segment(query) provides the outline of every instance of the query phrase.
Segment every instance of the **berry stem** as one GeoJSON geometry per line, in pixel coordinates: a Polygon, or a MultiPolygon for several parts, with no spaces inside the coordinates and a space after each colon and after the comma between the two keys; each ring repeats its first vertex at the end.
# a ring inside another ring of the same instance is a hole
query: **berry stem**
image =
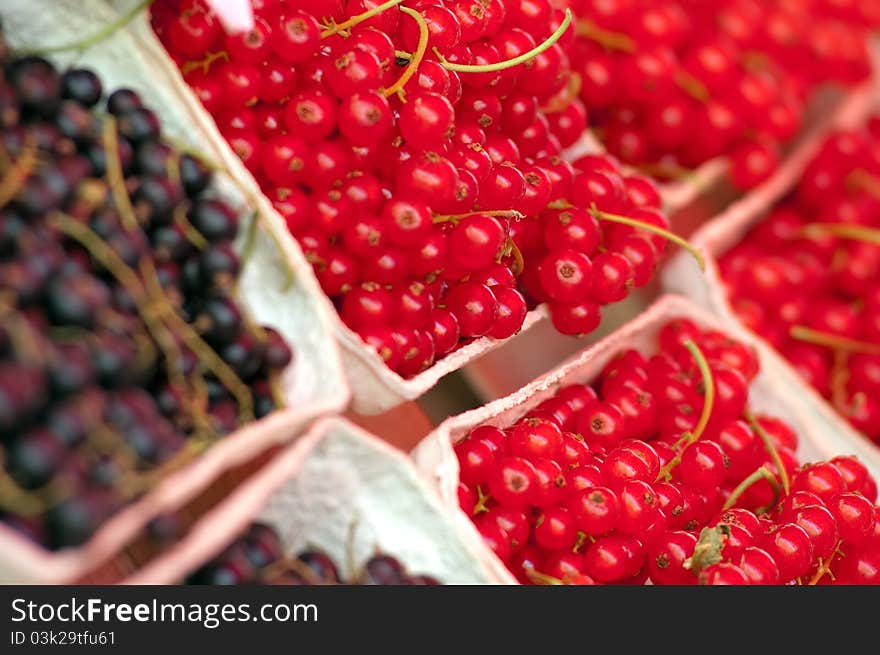
{"type": "Polygon", "coordinates": [[[592,40],[598,43],[608,49],[630,53],[634,52],[636,48],[635,42],[628,35],[603,29],[587,19],[579,19],[576,23],[576,35],[582,37],[592,40]]]}
{"type": "Polygon", "coordinates": [[[427,23],[421,14],[407,7],[401,6],[400,11],[411,17],[416,21],[419,31],[419,37],[416,50],[404,71],[394,84],[387,88],[382,93],[387,97],[397,93],[402,101],[405,101],[403,88],[410,79],[415,73],[423,58],[426,51],[430,34],[427,23]]]}
{"type": "Polygon", "coordinates": [[[437,215],[433,216],[433,223],[437,224],[440,223],[449,222],[456,224],[465,218],[475,215],[480,215],[504,218],[522,219],[524,216],[521,212],[514,210],[492,210],[488,211],[475,211],[459,214],[437,215]]]}
{"type": "Polygon", "coordinates": [[[770,456],[774,464],[777,468],[784,493],[788,495],[790,491],[790,480],[777,449],[772,439],[765,429],[751,410],[747,409],[744,414],[745,418],[762,441],[766,451],[770,456]]]}
{"type": "Polygon", "coordinates": [[[830,333],[814,330],[805,326],[797,325],[791,328],[789,334],[793,339],[848,352],[852,352],[870,354],[876,355],[880,354],[880,344],[865,342],[844,337],[830,333]]]}
{"type": "Polygon", "coordinates": [[[853,171],[847,176],[846,181],[850,186],[856,189],[864,191],[875,198],[880,199],[880,178],[873,174],[860,168],[853,171]]]}
{"type": "Polygon", "coordinates": [[[180,227],[188,241],[199,250],[204,250],[210,245],[205,238],[191,223],[187,217],[185,205],[181,204],[176,207],[173,213],[174,222],[180,227]]]}
{"type": "MultiPolygon", "coordinates": [[[[232,174],[215,161],[193,150],[185,143],[170,137],[163,136],[163,140],[171,145],[181,154],[187,154],[197,159],[213,172],[222,174],[238,191],[244,199],[245,203],[248,207],[259,207],[258,201],[254,193],[239,180],[237,176],[232,174]]],[[[285,278],[280,291],[287,291],[293,283],[296,274],[290,261],[285,255],[285,251],[280,238],[271,228],[265,225],[265,217],[262,213],[255,209],[253,213],[255,222],[263,224],[266,234],[274,244],[281,257],[281,265],[285,271],[285,278]]],[[[247,260],[247,256],[242,256],[240,260],[243,268],[247,260]]],[[[247,252],[248,257],[251,252],[247,252]]]]}
{"type": "Polygon", "coordinates": [[[492,72],[507,69],[528,61],[546,50],[558,41],[572,22],[572,15],[571,10],[567,8],[565,12],[565,16],[559,27],[543,42],[532,49],[512,59],[485,65],[467,65],[448,62],[435,47],[434,51],[443,67],[450,71],[469,73],[475,73],[492,72]]]}
{"type": "Polygon", "coordinates": [[[487,504],[490,499],[490,495],[488,493],[484,493],[480,485],[477,485],[476,489],[478,496],[478,500],[473,509],[472,516],[475,516],[481,513],[489,511],[487,504]]]}
{"type": "Polygon", "coordinates": [[[729,509],[734,506],[741,496],[754,484],[758,482],[762,479],[768,481],[773,489],[775,497],[770,506],[774,506],[778,498],[780,486],[774,475],[766,467],[761,466],[740,482],[727,499],[722,507],[722,511],[729,509]]]}
{"type": "Polygon", "coordinates": [[[271,582],[277,575],[290,570],[300,576],[308,583],[315,586],[324,584],[324,582],[311,568],[306,565],[296,556],[287,556],[274,561],[270,564],[266,566],[258,572],[259,578],[266,582],[271,582]]]}
{"type": "Polygon", "coordinates": [[[830,223],[811,223],[803,226],[801,229],[802,234],[808,237],[831,236],[847,239],[861,241],[875,245],[880,245],[880,229],[866,227],[858,225],[830,223]]]}
{"type": "Polygon", "coordinates": [[[182,357],[176,340],[158,316],[146,290],[136,274],[95,232],[72,217],[59,212],[49,216],[49,224],[80,243],[101,266],[109,272],[130,295],[147,329],[162,351],[170,384],[179,392],[184,399],[189,399],[189,394],[184,392],[186,386],[181,367],[182,357]]]}
{"type": "Polygon", "coordinates": [[[576,72],[572,72],[569,78],[567,85],[559,92],[550,98],[547,103],[539,107],[540,111],[545,114],[550,114],[559,113],[565,111],[573,101],[580,96],[582,85],[582,76],[576,72]]]}
{"type": "Polygon", "coordinates": [[[0,450],[0,507],[14,514],[29,517],[38,516],[46,511],[49,504],[44,501],[38,493],[27,491],[21,488],[7,472],[6,466],[0,450]]]}
{"type": "Polygon", "coordinates": [[[523,256],[521,251],[513,239],[508,236],[508,248],[513,259],[511,270],[515,276],[520,275],[524,269],[525,265],[523,256]]]}
{"type": "Polygon", "coordinates": [[[93,45],[110,36],[118,30],[124,27],[145,10],[154,0],[142,0],[127,12],[91,36],[70,43],[33,50],[29,51],[28,54],[48,54],[72,50],[84,51],[93,45]]]}
{"type": "Polygon", "coordinates": [[[541,573],[530,567],[530,568],[524,570],[526,575],[533,583],[540,585],[566,585],[563,581],[558,578],[541,573]]]}
{"type": "Polygon", "coordinates": [[[0,301],[0,325],[5,331],[13,352],[19,361],[42,368],[46,364],[45,344],[42,336],[32,325],[16,308],[13,302],[8,302],[5,298],[0,301]]]}
{"type": "Polygon", "coordinates": [[[158,292],[152,299],[164,321],[198,357],[201,361],[235,397],[239,408],[239,419],[243,424],[254,421],[253,398],[247,386],[229,366],[202,338],[196,331],[179,316],[173,306],[162,293],[151,260],[141,260],[141,272],[149,287],[158,292]]]}
{"type": "Polygon", "coordinates": [[[700,80],[684,71],[680,71],[675,77],[676,84],[689,95],[700,102],[705,102],[709,100],[710,94],[708,90],[700,80]]]}
{"type": "Polygon", "coordinates": [[[135,214],[125,186],[125,182],[118,150],[117,120],[109,114],[104,120],[102,134],[102,139],[106,154],[106,178],[112,194],[114,203],[123,225],[127,231],[134,231],[139,229],[139,223],[135,214]]]}
{"type": "Polygon", "coordinates": [[[278,371],[273,370],[269,372],[268,379],[269,386],[276,410],[284,408],[286,404],[285,396],[283,390],[280,380],[280,376],[278,371]]]}
{"type": "Polygon", "coordinates": [[[808,586],[814,586],[827,574],[832,575],[830,572],[830,566],[832,562],[837,555],[842,555],[840,548],[842,544],[842,540],[838,540],[831,555],[823,562],[820,557],[818,561],[819,565],[815,574],[807,583],[808,586]]]}
{"type": "Polygon", "coordinates": [[[341,23],[332,25],[320,33],[321,38],[326,38],[353,27],[397,5],[401,4],[404,0],[389,0],[379,5],[360,14],[354,16],[341,23]]]}
{"type": "Polygon", "coordinates": [[[704,355],[696,343],[688,338],[683,344],[691,354],[695,360],[700,371],[704,388],[704,403],[700,417],[689,442],[692,443],[698,440],[702,435],[711,417],[715,396],[715,385],[713,376],[708,363],[704,355]]]}
{"type": "Polygon", "coordinates": [[[225,61],[229,61],[229,53],[225,50],[221,50],[216,52],[208,52],[202,59],[186,61],[181,67],[181,72],[185,75],[195,69],[200,68],[204,74],[207,74],[211,66],[216,60],[221,59],[225,61]]]}
{"type": "Polygon", "coordinates": [[[587,211],[598,220],[621,224],[651,232],[659,235],[681,247],[688,251],[694,258],[703,272],[706,267],[704,258],[699,250],[685,239],[663,228],[641,221],[627,217],[602,211],[594,205],[587,211]]]}
{"type": "MultiPolygon", "coordinates": [[[[684,448],[699,440],[710,420],[715,398],[715,385],[711,370],[704,355],[698,345],[688,338],[683,344],[691,354],[696,362],[701,374],[704,391],[704,401],[702,411],[697,424],[684,443],[684,448]]],[[[657,479],[669,480],[671,476],[671,471],[682,461],[680,452],[668,462],[659,472],[657,479]]]]}
{"type": "Polygon", "coordinates": [[[834,354],[834,361],[830,376],[829,384],[831,391],[831,396],[833,404],[837,407],[843,407],[847,406],[847,385],[849,378],[848,360],[849,356],[848,352],[843,350],[837,350],[834,354]]]}
{"type": "Polygon", "coordinates": [[[33,136],[29,131],[21,154],[12,166],[4,175],[0,183],[0,209],[14,198],[37,163],[37,146],[33,136]]]}

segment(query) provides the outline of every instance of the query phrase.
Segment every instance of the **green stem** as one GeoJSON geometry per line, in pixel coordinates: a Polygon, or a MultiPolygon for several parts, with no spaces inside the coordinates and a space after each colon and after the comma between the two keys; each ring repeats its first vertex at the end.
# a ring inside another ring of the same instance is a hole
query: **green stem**
{"type": "Polygon", "coordinates": [[[421,14],[407,7],[400,6],[400,11],[411,17],[416,21],[419,31],[419,37],[416,50],[409,63],[404,71],[394,84],[383,91],[384,97],[389,97],[397,92],[401,100],[405,100],[403,93],[403,88],[415,73],[423,58],[426,51],[430,34],[429,28],[425,19],[421,14]]]}
{"type": "Polygon", "coordinates": [[[831,348],[837,350],[877,355],[880,355],[880,344],[860,341],[829,333],[819,331],[803,326],[798,325],[791,328],[789,334],[793,339],[831,348]]]}
{"type": "MultiPolygon", "coordinates": [[[[684,443],[684,448],[699,440],[710,420],[715,398],[715,383],[708,362],[699,347],[692,340],[688,339],[683,343],[696,362],[701,374],[704,390],[704,401],[701,414],[697,424],[684,443]]],[[[679,453],[665,465],[660,471],[657,479],[669,479],[671,472],[681,461],[681,457],[679,453]]]]}
{"type": "Polygon", "coordinates": [[[387,1],[367,11],[357,15],[337,25],[332,25],[320,33],[321,38],[326,38],[355,26],[399,4],[404,0],[387,0],[387,1]]]}
{"type": "Polygon", "coordinates": [[[880,245],[880,229],[872,228],[859,225],[831,223],[810,223],[805,225],[801,228],[801,232],[808,237],[815,237],[827,235],[852,240],[861,241],[875,245],[880,245]]]}
{"type": "Polygon", "coordinates": [[[750,410],[746,410],[745,417],[753,429],[761,439],[765,448],[778,470],[784,493],[788,495],[790,491],[790,480],[777,449],[772,439],[756,417],[750,410]]]}
{"type": "Polygon", "coordinates": [[[142,0],[116,20],[108,24],[96,33],[90,36],[75,42],[33,50],[29,54],[48,54],[72,50],[83,51],[95,44],[108,37],[129,23],[149,6],[153,0],[142,0]]]}
{"type": "Polygon", "coordinates": [[[528,61],[546,50],[559,40],[572,22],[572,15],[571,10],[567,8],[565,12],[565,16],[559,27],[543,42],[529,51],[509,60],[483,65],[471,65],[449,63],[435,47],[435,52],[444,68],[455,72],[474,73],[493,72],[513,67],[528,61]]]}
{"type": "Polygon", "coordinates": [[[697,262],[701,270],[705,271],[706,265],[703,257],[699,250],[683,238],[665,229],[646,222],[619,215],[606,212],[600,210],[594,205],[588,210],[596,219],[625,225],[657,234],[688,251],[694,258],[697,262]]]}
{"type": "Polygon", "coordinates": [[[576,32],[577,36],[584,37],[600,44],[608,49],[629,53],[635,52],[636,47],[635,41],[626,34],[614,32],[601,28],[590,21],[585,19],[579,19],[576,24],[576,32]]]}
{"type": "Polygon", "coordinates": [[[774,500],[770,505],[772,508],[778,498],[779,488],[779,483],[770,471],[763,466],[761,466],[741,482],[732,492],[722,507],[722,511],[729,509],[734,506],[741,496],[754,484],[763,479],[768,481],[773,489],[775,496],[774,500]]]}
{"type": "Polygon", "coordinates": [[[448,222],[457,223],[461,220],[470,216],[479,215],[484,215],[494,217],[520,219],[524,218],[523,214],[516,210],[490,210],[488,211],[475,211],[458,214],[436,215],[432,218],[434,224],[448,222]]]}

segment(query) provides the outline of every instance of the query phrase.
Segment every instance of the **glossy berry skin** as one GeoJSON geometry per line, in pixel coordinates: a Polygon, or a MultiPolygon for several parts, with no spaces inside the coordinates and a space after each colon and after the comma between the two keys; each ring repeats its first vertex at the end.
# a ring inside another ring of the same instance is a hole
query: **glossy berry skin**
{"type": "Polygon", "coordinates": [[[749,580],[745,573],[740,567],[730,563],[723,562],[710,565],[701,571],[699,575],[699,583],[705,585],[745,585],[749,584],[749,580]]]}
{"type": "Polygon", "coordinates": [[[475,337],[487,334],[491,329],[496,319],[498,310],[497,301],[491,289],[485,285],[473,282],[465,282],[453,287],[446,299],[446,308],[455,315],[458,320],[461,333],[464,336],[475,337]]]}
{"type": "Polygon", "coordinates": [[[591,260],[585,254],[572,250],[564,250],[556,252],[552,252],[545,257],[540,266],[540,278],[543,289],[553,299],[560,302],[574,302],[584,299],[589,292],[592,279],[592,270],[593,266],[591,260]]]}
{"type": "Polygon", "coordinates": [[[562,432],[556,424],[546,419],[526,418],[519,423],[512,431],[508,441],[511,454],[528,459],[541,457],[553,459],[559,455],[562,447],[562,432]]]}
{"type": "Polygon", "coordinates": [[[617,495],[610,489],[602,487],[590,487],[569,495],[567,506],[574,518],[577,528],[588,534],[596,536],[608,533],[616,526],[620,510],[617,495]]]}
{"type": "Polygon", "coordinates": [[[313,16],[307,12],[295,10],[281,16],[277,24],[272,27],[271,46],[276,55],[285,61],[294,64],[302,62],[311,57],[318,47],[320,36],[320,30],[317,22],[313,16]]]}
{"type": "Polygon", "coordinates": [[[547,509],[538,517],[534,531],[534,539],[539,546],[548,550],[562,550],[569,549],[575,544],[577,533],[574,520],[569,511],[562,507],[553,507],[547,509]]]}
{"type": "Polygon", "coordinates": [[[453,130],[455,115],[455,111],[451,102],[443,95],[436,93],[422,93],[409,99],[400,112],[399,123],[402,136],[410,145],[425,149],[434,149],[442,145],[450,136],[453,130]]]}
{"type": "Polygon", "coordinates": [[[771,555],[779,568],[780,582],[785,583],[805,574],[809,569],[813,559],[813,545],[807,532],[800,526],[792,523],[788,523],[781,526],[765,537],[761,547],[771,555]]]}
{"type": "Polygon", "coordinates": [[[650,579],[654,584],[671,585],[693,584],[695,580],[695,574],[684,566],[685,561],[692,555],[698,539],[693,533],[682,531],[672,531],[666,533],[648,554],[648,567],[650,579]]]}
{"type": "Polygon", "coordinates": [[[493,469],[496,459],[494,452],[487,443],[471,439],[466,439],[455,445],[455,452],[459,462],[459,473],[461,481],[472,487],[486,483],[493,469]]]}
{"type": "Polygon", "coordinates": [[[858,546],[866,542],[874,528],[874,511],[870,502],[860,494],[846,492],[838,495],[829,502],[828,506],[835,519],[840,538],[844,543],[858,546]]]}
{"type": "Polygon", "coordinates": [[[537,485],[537,476],[534,466],[529,461],[519,457],[507,457],[497,462],[493,468],[488,480],[489,493],[500,503],[506,506],[517,509],[523,509],[529,506],[533,500],[537,485]]]}
{"type": "Polygon", "coordinates": [[[820,558],[824,561],[833,553],[837,544],[838,534],[838,526],[832,513],[824,507],[815,505],[801,508],[796,514],[795,523],[804,529],[811,539],[813,547],[813,554],[816,559],[820,558]]]}
{"type": "Polygon", "coordinates": [[[452,231],[450,241],[450,250],[453,260],[465,270],[476,270],[488,267],[494,262],[497,255],[503,244],[506,235],[504,229],[499,220],[493,217],[481,214],[477,214],[464,218],[452,231]]]}
{"type": "Polygon", "coordinates": [[[645,552],[638,540],[633,537],[612,535],[599,538],[587,548],[584,557],[584,568],[586,573],[597,582],[602,583],[621,581],[634,575],[639,571],[645,559],[645,552]]]}
{"type": "Polygon", "coordinates": [[[744,549],[740,557],[739,566],[745,575],[751,585],[772,585],[779,584],[780,578],[779,570],[775,561],[768,552],[760,548],[753,546],[749,546],[744,549]]]}
{"type": "Polygon", "coordinates": [[[696,489],[703,490],[710,490],[719,486],[724,480],[727,474],[728,462],[723,450],[717,443],[710,441],[698,441],[684,449],[681,456],[680,475],[684,483],[696,489]]]}

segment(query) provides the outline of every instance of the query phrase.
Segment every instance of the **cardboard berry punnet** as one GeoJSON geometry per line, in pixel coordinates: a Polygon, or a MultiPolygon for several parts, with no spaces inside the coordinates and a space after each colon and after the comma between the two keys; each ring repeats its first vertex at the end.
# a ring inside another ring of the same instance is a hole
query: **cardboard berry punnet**
{"type": "Polygon", "coordinates": [[[355,579],[358,568],[377,550],[395,557],[410,571],[430,575],[445,584],[481,584],[495,581],[481,558],[481,540],[459,535],[453,520],[415,470],[411,461],[402,453],[344,419],[330,418],[317,422],[309,432],[194,525],[186,537],[123,582],[130,584],[175,584],[220,552],[254,520],[269,524],[277,531],[286,552],[293,555],[307,548],[321,550],[337,562],[346,578],[355,579]]]}
{"type": "MultiPolygon", "coordinates": [[[[470,518],[460,509],[458,500],[459,466],[453,445],[477,426],[490,425],[504,428],[511,425],[568,384],[589,384],[596,379],[607,363],[623,350],[634,348],[647,355],[655,352],[655,339],[659,331],[669,320],[686,317],[703,329],[718,330],[744,344],[758,348],[761,371],[749,386],[749,405],[755,413],[768,415],[784,420],[799,436],[797,457],[800,462],[824,460],[840,455],[856,454],[873,476],[880,474],[880,458],[863,457],[846,435],[825,429],[816,423],[801,394],[779,380],[783,374],[778,358],[767,356],[766,350],[757,346],[756,339],[736,323],[712,315],[682,297],[667,294],[658,300],[645,312],[610,335],[516,392],[473,410],[448,419],[418,444],[411,454],[418,468],[439,495],[463,536],[470,540],[481,537],[470,518]]],[[[483,559],[495,576],[504,583],[517,584],[516,579],[489,547],[483,547],[483,559]]]]}
{"type": "MultiPolygon", "coordinates": [[[[736,244],[778,203],[794,190],[805,169],[820,149],[825,139],[834,130],[861,126],[880,104],[880,97],[876,86],[855,91],[836,112],[816,127],[770,179],[703,225],[691,238],[692,243],[703,252],[706,260],[706,271],[698,271],[687,258],[676,255],[669,261],[661,276],[662,287],[667,291],[686,295],[697,304],[710,310],[727,323],[739,323],[728,297],[719,269],[718,260],[727,250],[736,244]]],[[[843,420],[820,394],[802,380],[793,367],[759,336],[754,337],[765,358],[774,360],[779,372],[779,382],[807,400],[805,406],[816,429],[835,434],[865,461],[880,459],[880,450],[843,420]]]]}
{"type": "MultiPolygon", "coordinates": [[[[279,380],[286,407],[223,438],[187,464],[162,479],[153,489],[116,513],[82,546],[50,552],[32,543],[0,523],[0,582],[61,583],[74,581],[118,552],[155,516],[178,508],[200,493],[225,472],[277,444],[295,439],[316,418],[344,410],[350,396],[332,326],[333,314],[323,301],[306,262],[298,260],[294,244],[271,236],[271,222],[259,221],[252,231],[248,226],[248,217],[266,212],[236,178],[238,172],[229,166],[199,125],[198,104],[187,96],[185,87],[171,76],[175,68],[157,61],[163,51],[139,46],[136,27],[128,27],[82,52],[66,51],[46,54],[58,65],[73,64],[95,70],[108,92],[124,86],[135,89],[161,120],[163,136],[217,167],[211,191],[237,210],[241,221],[237,246],[241,251],[250,237],[253,241],[238,278],[238,298],[256,322],[276,328],[291,346],[295,357],[279,380]]],[[[16,1],[3,5],[5,30],[15,51],[30,52],[64,44],[112,24],[120,15],[119,3],[90,2],[36,3],[16,1]]],[[[139,33],[150,36],[149,27],[144,23],[139,33]]]]}

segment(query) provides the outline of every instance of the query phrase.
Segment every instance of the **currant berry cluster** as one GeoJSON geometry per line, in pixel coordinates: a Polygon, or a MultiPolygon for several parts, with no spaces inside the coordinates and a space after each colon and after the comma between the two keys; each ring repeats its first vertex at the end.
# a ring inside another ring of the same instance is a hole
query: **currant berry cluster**
{"type": "Polygon", "coordinates": [[[90,70],[73,68],[60,73],[46,60],[33,56],[15,58],[0,46],[0,462],[0,521],[51,549],[82,544],[112,514],[223,435],[273,410],[278,405],[277,377],[293,354],[278,332],[252,324],[232,293],[240,262],[231,244],[239,229],[237,212],[209,192],[213,173],[198,158],[180,152],[161,139],[159,120],[132,90],[119,89],[105,99],[106,114],[97,108],[104,94],[99,78],[90,70]]]}
{"type": "Polygon", "coordinates": [[[569,53],[579,80],[580,97],[590,112],[591,121],[606,147],[625,162],[647,170],[659,177],[679,177],[710,159],[723,155],[730,156],[730,181],[740,189],[752,188],[769,177],[778,165],[781,147],[792,139],[800,129],[808,103],[819,87],[831,82],[848,85],[867,78],[871,70],[866,43],[871,30],[880,24],[880,13],[872,0],[841,3],[830,0],[723,0],[715,2],[632,0],[574,0],[578,37],[569,53]]]}
{"type": "Polygon", "coordinates": [[[237,538],[219,555],[188,576],[183,584],[196,585],[232,585],[255,584],[286,585],[437,585],[442,584],[431,576],[412,574],[393,556],[378,552],[371,556],[350,580],[341,575],[336,564],[332,558],[320,550],[305,550],[294,556],[286,556],[277,531],[269,525],[261,522],[252,522],[242,536],[237,538]]]}
{"type": "Polygon", "coordinates": [[[787,424],[773,417],[753,414],[748,407],[749,385],[760,369],[753,350],[715,330],[701,330],[688,319],[673,319],[659,331],[657,352],[649,357],[634,349],[623,350],[606,365],[593,385],[567,385],[508,428],[485,424],[476,428],[453,446],[460,465],[459,504],[478,529],[485,543],[523,584],[715,584],[880,583],[880,508],[875,507],[877,484],[856,457],[842,456],[827,462],[800,465],[795,453],[799,438],[787,424]]]}
{"type": "Polygon", "coordinates": [[[720,271],[733,307],[741,321],[772,344],[821,395],[825,396],[842,416],[873,440],[880,444],[880,120],[874,119],[862,129],[842,131],[830,135],[804,173],[795,192],[776,207],[737,244],[720,259],[720,271]]]}
{"type": "Polygon", "coordinates": [[[568,334],[588,333],[599,323],[599,305],[619,300],[648,280],[663,249],[666,223],[656,189],[646,177],[623,175],[610,157],[586,158],[573,167],[558,155],[580,137],[587,124],[583,103],[570,93],[571,65],[565,50],[572,37],[569,12],[529,0],[424,0],[377,2],[373,0],[254,0],[255,28],[247,34],[227,36],[201,0],[185,0],[154,5],[153,27],[221,131],[274,204],[309,258],[325,292],[335,301],[343,321],[378,351],[387,366],[407,378],[476,337],[508,338],[520,330],[529,307],[549,298],[556,327],[568,334]]]}

